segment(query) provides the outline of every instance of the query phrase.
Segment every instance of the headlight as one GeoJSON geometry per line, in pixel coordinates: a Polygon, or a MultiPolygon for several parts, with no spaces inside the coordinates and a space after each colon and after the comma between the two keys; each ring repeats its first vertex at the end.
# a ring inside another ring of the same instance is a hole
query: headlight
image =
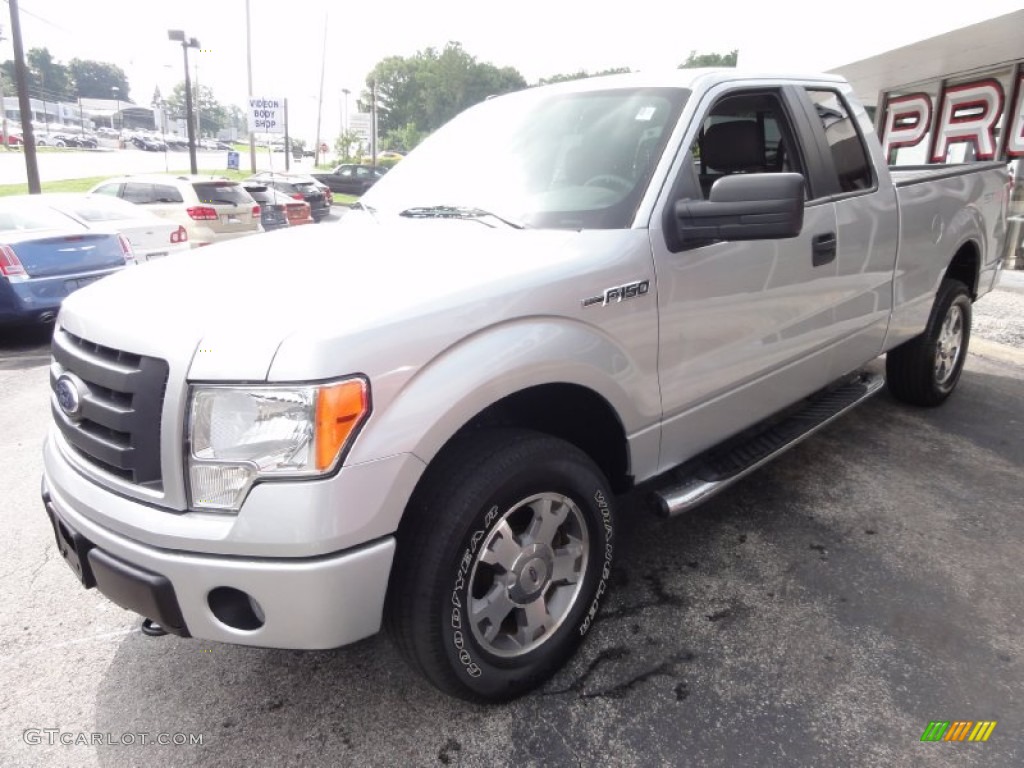
{"type": "Polygon", "coordinates": [[[191,393],[188,426],[189,449],[188,462],[191,507],[237,511],[254,481],[261,478],[322,476],[333,470],[345,448],[369,413],[368,383],[359,377],[338,382],[304,386],[194,386],[191,393]]]}

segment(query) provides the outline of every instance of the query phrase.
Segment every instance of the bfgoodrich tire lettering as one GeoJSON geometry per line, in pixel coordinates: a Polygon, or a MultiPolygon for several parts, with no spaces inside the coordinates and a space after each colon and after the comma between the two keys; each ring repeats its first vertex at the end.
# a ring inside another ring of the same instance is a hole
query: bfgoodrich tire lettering
{"type": "Polygon", "coordinates": [[[941,284],[925,331],[919,336],[890,351],[886,358],[887,383],[891,393],[897,398],[910,404],[929,407],[940,405],[954,390],[959,380],[966,357],[971,332],[972,306],[969,291],[962,282],[947,278],[941,284]]]}
{"type": "Polygon", "coordinates": [[[443,691],[470,700],[502,700],[517,696],[547,679],[568,657],[592,625],[610,576],[613,553],[614,522],[610,491],[602,474],[587,456],[565,441],[523,430],[484,430],[448,449],[433,464],[411,503],[401,528],[388,604],[387,625],[405,657],[443,691]]]}

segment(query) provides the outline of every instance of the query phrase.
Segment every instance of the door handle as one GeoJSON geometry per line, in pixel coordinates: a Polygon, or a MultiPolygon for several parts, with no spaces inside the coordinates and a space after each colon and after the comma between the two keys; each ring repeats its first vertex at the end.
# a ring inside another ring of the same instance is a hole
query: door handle
{"type": "Polygon", "coordinates": [[[813,238],[812,253],[812,266],[817,267],[827,264],[835,260],[837,249],[837,238],[834,232],[818,235],[813,238]]]}

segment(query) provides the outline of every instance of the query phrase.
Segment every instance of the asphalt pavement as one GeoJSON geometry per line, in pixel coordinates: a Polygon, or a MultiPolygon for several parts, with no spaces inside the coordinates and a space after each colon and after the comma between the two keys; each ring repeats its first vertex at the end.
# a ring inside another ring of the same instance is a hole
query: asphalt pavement
{"type": "Polygon", "coordinates": [[[141,635],[137,618],[79,586],[57,553],[38,497],[41,443],[49,419],[44,332],[0,337],[0,523],[8,533],[0,568],[0,763],[5,766],[334,766],[1019,766],[1024,764],[1024,590],[1019,579],[1024,553],[1024,349],[998,340],[992,323],[1024,329],[1024,280],[978,302],[978,334],[957,394],[939,410],[909,409],[883,393],[690,515],[666,521],[650,516],[637,494],[621,499],[622,524],[613,588],[587,641],[568,666],[540,690],[503,706],[477,706],[445,698],[407,668],[385,635],[328,653],[268,650],[141,635]],[[922,732],[932,720],[997,721],[986,743],[922,743],[922,732]],[[202,745],[142,745],[160,734],[202,738],[202,745]]]}

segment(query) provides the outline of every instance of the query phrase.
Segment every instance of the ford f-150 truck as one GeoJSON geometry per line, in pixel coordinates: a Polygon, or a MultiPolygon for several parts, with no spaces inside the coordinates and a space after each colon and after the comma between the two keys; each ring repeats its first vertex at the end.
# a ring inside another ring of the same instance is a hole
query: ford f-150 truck
{"type": "Polygon", "coordinates": [[[388,627],[405,657],[443,691],[473,700],[506,700],[544,681],[566,659],[597,617],[613,563],[617,496],[643,481],[665,515],[689,509],[879,390],[882,368],[865,365],[886,352],[885,377],[894,396],[917,406],[937,406],[954,390],[966,357],[973,301],[991,289],[998,276],[1008,191],[1006,167],[994,163],[890,171],[863,109],[840,78],[753,76],[730,71],[685,71],[575,81],[488,99],[441,128],[377,183],[339,224],[225,244],[115,275],[66,299],[54,330],[51,374],[53,425],[45,442],[42,496],[61,553],[82,582],[144,617],[144,630],[263,647],[322,649],[348,644],[388,627]],[[455,153],[481,160],[451,165],[455,153]]]}

